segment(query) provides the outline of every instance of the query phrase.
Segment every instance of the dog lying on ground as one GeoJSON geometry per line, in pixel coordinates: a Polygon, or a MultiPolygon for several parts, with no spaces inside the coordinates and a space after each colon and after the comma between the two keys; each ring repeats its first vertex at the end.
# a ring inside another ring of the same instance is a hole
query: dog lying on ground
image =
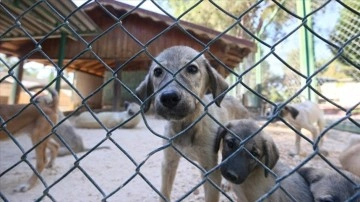
{"type": "MultiPolygon", "coordinates": [[[[90,148],[86,148],[83,143],[83,141],[80,135],[76,133],[74,126],[73,126],[69,120],[65,120],[61,125],[59,125],[56,131],[57,134],[60,135],[63,140],[71,149],[74,153],[76,153],[85,152],[90,150],[90,148]]],[[[58,156],[63,156],[71,154],[69,150],[57,136],[54,136],[55,141],[60,145],[59,151],[58,152],[58,156]]],[[[62,112],[59,112],[59,120],[61,120],[65,118],[65,117],[62,112]]],[[[101,146],[96,148],[97,149],[109,149],[109,147],[105,146],[101,146]]]]}
{"type": "Polygon", "coordinates": [[[350,180],[347,179],[336,171],[322,168],[302,167],[298,171],[305,179],[309,185],[312,193],[314,197],[315,202],[338,202],[347,201],[356,202],[360,202],[360,191],[356,190],[356,186],[360,187],[360,178],[346,171],[342,170],[340,171],[347,176],[350,180]]]}
{"type": "MultiPolygon", "coordinates": [[[[162,180],[161,191],[163,200],[170,200],[171,192],[180,158],[180,154],[171,147],[175,147],[192,160],[197,161],[204,170],[208,171],[217,165],[217,155],[213,150],[218,125],[214,119],[221,123],[226,122],[231,119],[249,117],[249,112],[233,97],[221,95],[228,87],[228,85],[219,73],[210,65],[203,55],[195,59],[200,53],[189,47],[183,46],[175,46],[165,50],[156,57],[156,61],[151,64],[149,71],[145,78],[136,89],[136,93],[139,98],[144,101],[143,106],[144,113],[148,110],[153,100],[154,102],[154,110],[156,114],[168,120],[165,130],[165,136],[171,139],[163,141],[165,145],[171,143],[171,145],[164,150],[164,157],[162,165],[162,180]],[[213,95],[204,95],[209,92],[213,95]],[[192,95],[189,91],[191,91],[196,97],[192,95]],[[154,93],[153,97],[148,97],[154,93]],[[204,111],[205,106],[207,111],[204,111]]],[[[219,201],[219,192],[209,181],[204,184],[205,192],[205,201],[219,201]]],[[[216,170],[207,177],[216,185],[220,187],[221,179],[220,171],[216,170]]]]}
{"type": "MultiPolygon", "coordinates": [[[[125,108],[126,110],[122,112],[102,112],[95,114],[97,118],[101,121],[104,126],[108,128],[113,128],[118,126],[124,122],[128,121],[122,125],[121,128],[133,128],[137,126],[141,119],[140,115],[133,117],[139,110],[140,112],[140,107],[138,104],[131,102],[132,103],[126,102],[125,103],[125,108]]],[[[91,113],[87,111],[83,112],[79,115],[79,116],[75,118],[74,125],[79,128],[101,128],[101,126],[95,119],[91,113]]]]}
{"type": "MultiPolygon", "coordinates": [[[[232,187],[235,193],[240,200],[255,201],[270,191],[276,184],[276,178],[286,175],[291,172],[290,167],[278,161],[279,157],[278,149],[270,136],[261,131],[245,143],[242,149],[240,143],[260,129],[253,120],[246,119],[240,120],[233,120],[226,124],[226,129],[220,126],[218,131],[215,146],[215,153],[219,150],[222,141],[222,164],[220,168],[223,177],[232,183],[232,187]],[[271,170],[276,176],[272,175],[267,168],[271,170]],[[231,134],[228,130],[232,131],[235,135],[231,134]],[[231,155],[236,152],[232,157],[231,155]]],[[[312,196],[310,190],[305,181],[296,171],[279,183],[285,191],[293,197],[297,201],[312,201],[312,196]]],[[[279,188],[265,199],[268,201],[291,201],[291,198],[282,190],[279,188]]]]}
{"type": "MultiPolygon", "coordinates": [[[[311,132],[313,141],[315,141],[319,134],[323,131],[325,123],[323,111],[318,107],[318,105],[310,101],[306,101],[301,103],[289,105],[284,106],[280,111],[279,116],[283,118],[287,121],[299,132],[301,132],[301,129],[304,128],[311,132]],[[315,122],[318,126],[318,130],[314,125],[315,122]]],[[[296,134],[295,147],[295,151],[290,153],[291,156],[298,155],[300,154],[300,149],[301,145],[300,142],[302,137],[296,134]]],[[[272,118],[276,114],[275,107],[270,114],[268,112],[268,119],[272,118]]],[[[323,150],[319,150],[325,155],[327,155],[327,151],[323,150]]],[[[323,142],[323,137],[319,144],[320,149],[323,142]]],[[[275,122],[278,119],[274,119],[275,122]]]]}
{"type": "MultiPolygon", "coordinates": [[[[56,134],[60,136],[61,136],[62,140],[66,143],[68,147],[70,147],[73,152],[76,153],[88,151],[90,150],[89,148],[85,148],[83,141],[80,135],[76,133],[75,129],[71,122],[67,119],[61,123],[56,129],[56,134]]],[[[57,144],[61,147],[59,147],[57,156],[63,156],[71,154],[70,150],[66,147],[62,141],[55,135],[51,138],[55,140],[57,144]]],[[[52,101],[52,96],[42,95],[36,98],[36,102],[39,103],[44,103],[44,104],[53,102],[52,101]]],[[[62,121],[65,117],[63,113],[58,109],[58,122],[62,121]]],[[[99,149],[108,148],[110,147],[99,147],[95,149],[99,149]]],[[[28,91],[35,90],[33,86],[31,89],[30,87],[28,91]]]]}
{"type": "MultiPolygon", "coordinates": [[[[74,127],[69,120],[66,120],[58,126],[56,133],[61,136],[61,137],[65,142],[72,150],[72,151],[76,153],[84,151],[86,151],[82,139],[75,131],[74,127]]],[[[58,137],[54,136],[54,140],[60,145],[58,156],[63,156],[71,154],[71,153],[64,145],[64,144],[58,137]]],[[[59,121],[65,118],[65,117],[62,112],[57,113],[59,117],[59,121]]]]}
{"type": "MultiPolygon", "coordinates": [[[[0,139],[3,140],[9,138],[9,134],[5,131],[9,132],[13,135],[17,135],[24,132],[28,133],[34,146],[41,141],[43,142],[35,147],[36,159],[36,170],[40,175],[46,165],[48,167],[52,167],[55,158],[56,158],[59,146],[56,142],[50,141],[51,137],[47,137],[52,131],[52,126],[46,118],[34,104],[27,106],[27,104],[16,104],[14,105],[0,105],[1,126],[0,131],[0,139]],[[47,164],[46,148],[50,149],[50,160],[47,164]]],[[[59,100],[57,92],[49,87],[45,89],[51,93],[52,101],[48,103],[44,103],[42,102],[36,104],[54,125],[57,123],[57,111],[59,100]]],[[[38,180],[37,174],[33,173],[28,182],[19,186],[19,187],[14,190],[24,192],[32,188],[38,180]]],[[[37,86],[37,88],[44,88],[44,86],[37,86]]]]}
{"type": "Polygon", "coordinates": [[[339,160],[342,166],[342,168],[360,177],[360,135],[353,135],[350,139],[349,144],[346,148],[346,149],[342,151],[339,157],[339,160]]]}

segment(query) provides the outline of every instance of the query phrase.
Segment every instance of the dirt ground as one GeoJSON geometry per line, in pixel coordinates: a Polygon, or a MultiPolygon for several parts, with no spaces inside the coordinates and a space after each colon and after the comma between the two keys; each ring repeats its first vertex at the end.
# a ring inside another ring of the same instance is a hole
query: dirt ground
{"type": "MultiPolygon", "coordinates": [[[[75,157],[71,155],[57,158],[54,168],[45,170],[42,174],[45,183],[51,187],[48,191],[49,195],[57,201],[84,201],[88,202],[101,200],[106,196],[111,195],[106,201],[157,201],[158,196],[155,190],[159,190],[161,182],[160,172],[163,153],[157,149],[162,146],[162,138],[155,135],[142,122],[136,129],[119,129],[113,132],[111,137],[107,140],[105,130],[99,129],[92,130],[84,129],[77,129],[78,134],[82,136],[85,145],[89,148],[93,147],[103,140],[102,146],[107,146],[111,148],[80,153],[75,157]]],[[[40,182],[32,189],[25,193],[14,193],[13,189],[28,179],[32,173],[31,168],[23,162],[14,167],[9,172],[3,173],[20,160],[21,150],[11,141],[2,141],[0,145],[0,191],[1,195],[10,201],[15,201],[19,202],[36,200],[42,197],[44,192],[44,185],[40,182]]],[[[172,194],[172,201],[184,197],[184,201],[204,201],[202,186],[188,196],[185,195],[201,182],[200,173],[196,167],[182,158],[180,163],[172,194]]],[[[265,128],[273,137],[280,151],[281,160],[293,167],[305,160],[312,151],[312,146],[302,139],[302,147],[303,155],[296,157],[288,156],[289,151],[294,148],[295,133],[282,124],[277,123],[269,125],[265,128]]],[[[326,135],[324,146],[329,152],[328,160],[336,166],[339,166],[338,155],[345,147],[351,133],[331,130],[326,135]]],[[[155,134],[163,134],[165,121],[156,119],[151,115],[145,120],[155,134]]],[[[319,157],[314,157],[307,165],[319,167],[328,167],[327,163],[319,157]]],[[[29,149],[31,145],[30,140],[25,134],[17,138],[25,150],[29,149]]],[[[28,155],[29,162],[33,165],[35,164],[34,151],[28,155]]],[[[46,195],[42,201],[52,201],[46,195]]],[[[221,201],[229,201],[225,197],[221,195],[221,201]]],[[[309,133],[304,132],[309,138],[309,133]]]]}

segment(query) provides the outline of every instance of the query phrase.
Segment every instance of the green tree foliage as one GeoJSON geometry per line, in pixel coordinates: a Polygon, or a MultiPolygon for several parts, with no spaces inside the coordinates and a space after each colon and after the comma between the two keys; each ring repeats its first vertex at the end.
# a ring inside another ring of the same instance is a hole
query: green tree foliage
{"type": "MultiPolygon", "coordinates": [[[[251,32],[256,35],[265,26],[270,22],[274,22],[275,29],[281,26],[282,23],[287,20],[285,12],[280,12],[276,15],[273,15],[274,12],[281,10],[276,4],[269,0],[266,0],[255,6],[256,1],[244,1],[216,0],[211,2],[209,1],[201,1],[201,3],[197,4],[200,1],[190,0],[179,1],[177,0],[169,0],[169,5],[174,11],[175,16],[181,16],[181,19],[187,21],[209,27],[218,31],[222,31],[239,22],[251,32]],[[186,11],[187,13],[183,15],[186,11]]],[[[248,36],[240,26],[236,25],[226,34],[253,40],[254,38],[248,36]]],[[[280,1],[286,6],[292,1],[280,1]]]]}
{"type": "Polygon", "coordinates": [[[263,68],[263,81],[261,87],[261,95],[274,102],[281,102],[285,100],[285,98],[283,94],[285,86],[283,85],[283,81],[284,77],[283,76],[271,74],[269,67],[265,66],[265,68],[263,68]]]}

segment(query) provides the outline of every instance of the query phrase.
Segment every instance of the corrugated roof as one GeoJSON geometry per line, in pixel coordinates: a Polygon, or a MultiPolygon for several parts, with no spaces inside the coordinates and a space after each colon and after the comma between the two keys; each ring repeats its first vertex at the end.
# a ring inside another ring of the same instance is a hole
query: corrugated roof
{"type": "Polygon", "coordinates": [[[66,0],[49,0],[45,1],[29,0],[2,0],[0,3],[0,37],[1,41],[8,40],[29,39],[28,34],[36,39],[41,38],[47,35],[50,38],[60,37],[62,31],[70,36],[74,35],[71,30],[72,29],[81,35],[89,35],[94,34],[99,30],[97,26],[88,15],[85,14],[83,10],[78,8],[72,1],[66,0]],[[70,29],[67,25],[68,25],[72,28],[70,29]]]}
{"type": "MultiPolygon", "coordinates": [[[[241,38],[230,36],[203,26],[198,25],[183,21],[179,21],[169,16],[156,13],[113,0],[98,0],[98,1],[90,3],[80,8],[71,3],[73,7],[66,12],[59,4],[58,7],[62,12],[64,16],[69,16],[69,24],[76,24],[75,20],[76,13],[82,12],[77,19],[86,19],[90,17],[89,22],[98,24],[93,26],[94,29],[88,29],[90,34],[94,30],[100,29],[98,35],[86,37],[82,38],[88,41],[92,41],[94,37],[98,37],[92,45],[91,51],[97,54],[109,67],[114,68],[120,63],[127,61],[134,55],[138,53],[139,45],[121,29],[116,29],[103,35],[101,34],[110,27],[117,19],[112,21],[109,12],[114,16],[121,19],[123,23],[122,26],[141,42],[146,43],[163,30],[169,27],[176,27],[169,30],[162,35],[167,37],[167,43],[162,43],[165,41],[157,41],[157,45],[150,44],[146,47],[155,55],[165,48],[171,45],[187,45],[195,47],[202,48],[198,41],[205,43],[212,43],[208,45],[215,48],[209,50],[226,65],[232,69],[245,57],[252,51],[256,49],[255,44],[250,41],[241,38]],[[197,40],[190,40],[187,34],[181,31],[183,28],[197,40]],[[213,41],[218,36],[222,36],[214,41],[213,41]],[[177,29],[181,26],[181,30],[177,29]]],[[[84,45],[80,40],[66,40],[64,63],[67,69],[72,69],[89,73],[101,77],[106,69],[103,63],[98,61],[96,57],[88,52],[83,54],[75,60],[72,59],[84,50],[84,45]]],[[[5,35],[14,39],[3,40],[2,32],[0,34],[0,52],[10,55],[15,55],[19,57],[23,57],[36,48],[29,38],[22,40],[20,35],[5,35]]],[[[56,63],[59,54],[60,38],[45,40],[41,43],[41,50],[52,60],[50,61],[39,52],[27,56],[27,60],[37,61],[46,64],[56,63]]],[[[127,70],[143,70],[149,67],[146,63],[151,59],[145,54],[140,54],[127,65],[127,70]]],[[[49,23],[50,17],[55,18],[57,22],[64,22],[64,20],[54,14],[49,14],[44,16],[38,16],[38,22],[43,21],[49,23]]],[[[25,13],[18,19],[27,18],[34,18],[35,14],[26,11],[27,8],[21,6],[22,13],[25,13]]],[[[83,25],[77,27],[75,31],[80,34],[87,30],[82,28],[87,27],[84,21],[80,20],[83,25]]],[[[14,19],[5,26],[3,25],[1,19],[5,17],[0,15],[0,28],[6,27],[7,29],[15,23],[14,19]]],[[[224,67],[217,70],[225,77],[228,73],[224,67]]],[[[222,66],[211,57],[208,58],[214,61],[213,67],[222,66]]],[[[31,27],[34,22],[32,24],[26,25],[27,29],[37,31],[37,29],[31,27]]],[[[46,2],[40,2],[39,5],[42,5],[51,9],[46,2]]],[[[47,33],[45,29],[37,36],[41,37],[47,33]]],[[[1,3],[0,8],[4,14],[4,3],[1,3]]],[[[52,6],[54,0],[47,0],[52,6]]],[[[8,8],[8,3],[14,1],[5,0],[8,8]]],[[[60,34],[60,32],[50,35],[55,36],[60,34]]],[[[18,5],[12,5],[11,8],[15,7],[18,5]]],[[[20,3],[24,4],[24,0],[20,3]]],[[[25,37],[24,32],[22,37],[25,37]]]]}
{"type": "MultiPolygon", "coordinates": [[[[144,18],[149,18],[154,21],[162,22],[168,25],[173,25],[176,21],[169,16],[162,14],[157,13],[133,6],[118,1],[112,0],[98,0],[97,2],[93,2],[88,4],[83,8],[86,10],[90,10],[100,5],[105,6],[111,6],[117,10],[123,10],[132,14],[136,14],[144,18]]],[[[222,35],[219,40],[223,41],[226,43],[233,43],[237,46],[250,48],[251,50],[255,50],[255,44],[247,40],[229,35],[223,34],[222,33],[206,27],[188,22],[179,20],[178,24],[182,26],[184,29],[192,31],[195,33],[206,37],[213,38],[217,36],[222,35]]]]}

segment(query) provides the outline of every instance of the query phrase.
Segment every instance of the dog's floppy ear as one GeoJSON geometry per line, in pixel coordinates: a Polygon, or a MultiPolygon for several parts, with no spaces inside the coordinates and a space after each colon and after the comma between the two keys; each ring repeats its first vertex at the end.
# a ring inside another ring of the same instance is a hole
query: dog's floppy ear
{"type": "Polygon", "coordinates": [[[290,106],[286,106],[282,109],[290,113],[291,117],[294,119],[296,119],[297,115],[298,117],[299,111],[295,108],[290,106]]]}
{"type": "Polygon", "coordinates": [[[296,108],[289,106],[287,108],[291,115],[293,119],[296,119],[297,115],[298,117],[299,112],[296,108]]]}
{"type": "Polygon", "coordinates": [[[218,96],[228,88],[228,85],[224,78],[212,67],[206,59],[205,58],[205,63],[206,69],[208,73],[209,77],[209,82],[210,90],[212,94],[214,99],[217,98],[215,102],[217,105],[219,107],[221,102],[224,97],[224,95],[219,97],[218,96]]]}
{"type": "Polygon", "coordinates": [[[324,177],[324,172],[323,174],[321,170],[311,167],[301,167],[298,171],[298,172],[305,180],[308,184],[310,184],[315,183],[319,181],[324,177]]]}
{"type": "MultiPolygon", "coordinates": [[[[142,101],[146,100],[149,96],[153,94],[154,90],[153,89],[153,85],[149,74],[147,74],[145,78],[139,85],[136,89],[136,94],[142,101]]],[[[149,110],[151,103],[152,99],[148,100],[144,103],[144,112],[146,112],[149,110]]]]}
{"type": "MultiPolygon", "coordinates": [[[[263,146],[263,150],[265,158],[265,162],[263,163],[268,167],[266,168],[272,169],[275,165],[277,162],[279,158],[279,152],[274,142],[271,137],[263,136],[264,138],[263,146]]],[[[265,169],[265,177],[269,176],[268,175],[268,171],[269,170],[265,169]]]]}
{"type": "Polygon", "coordinates": [[[125,110],[127,110],[130,104],[130,102],[126,101],[124,101],[124,106],[125,110]]]}
{"type": "Polygon", "coordinates": [[[230,122],[229,124],[226,125],[226,127],[225,129],[225,127],[221,126],[219,126],[216,137],[214,147],[214,152],[217,153],[220,148],[220,144],[222,139],[223,139],[227,132],[227,131],[226,128],[228,128],[232,127],[231,126],[230,122]]]}

